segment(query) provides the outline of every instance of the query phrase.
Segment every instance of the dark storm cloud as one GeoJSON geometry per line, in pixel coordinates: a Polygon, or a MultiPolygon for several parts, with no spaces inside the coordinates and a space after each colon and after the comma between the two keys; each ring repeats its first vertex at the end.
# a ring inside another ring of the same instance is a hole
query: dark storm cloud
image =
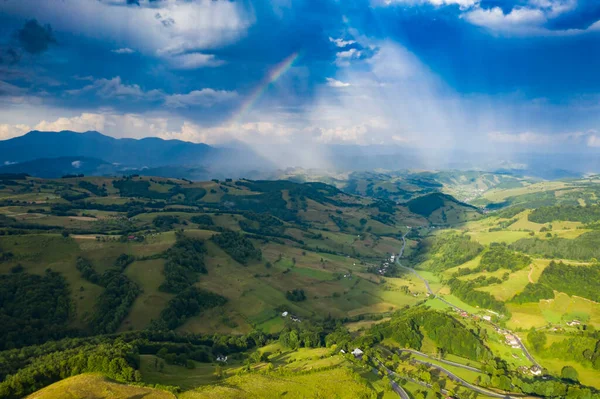
{"type": "Polygon", "coordinates": [[[18,51],[14,48],[10,47],[4,49],[0,48],[0,65],[4,64],[9,65],[14,65],[18,63],[21,57],[21,56],[18,51]]]}
{"type": "Polygon", "coordinates": [[[33,19],[26,22],[24,26],[16,32],[16,37],[18,42],[25,52],[32,54],[39,54],[44,52],[49,49],[50,44],[56,43],[51,26],[49,25],[42,26],[34,19],[33,19]]]}

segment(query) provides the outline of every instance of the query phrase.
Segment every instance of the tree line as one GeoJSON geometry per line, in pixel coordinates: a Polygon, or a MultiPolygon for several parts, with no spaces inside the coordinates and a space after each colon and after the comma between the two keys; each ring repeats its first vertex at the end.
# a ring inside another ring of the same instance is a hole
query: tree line
{"type": "Polygon", "coordinates": [[[137,284],[130,280],[123,272],[128,264],[134,260],[129,255],[123,254],[116,259],[115,268],[111,268],[100,275],[89,260],[80,256],[76,262],[76,267],[80,272],[83,278],[91,282],[104,288],[104,290],[97,299],[94,307],[94,311],[89,321],[89,325],[94,333],[99,334],[110,333],[116,331],[127,316],[132,305],[141,291],[137,284]]]}
{"type": "Polygon", "coordinates": [[[561,262],[552,261],[549,265],[542,273],[539,279],[539,283],[544,284],[552,289],[571,295],[576,295],[598,302],[600,301],[600,265],[596,264],[591,266],[571,266],[561,262]]]}
{"type": "Polygon", "coordinates": [[[226,231],[218,235],[214,235],[211,239],[214,242],[235,260],[245,266],[250,260],[260,260],[262,257],[262,253],[260,249],[256,248],[252,242],[245,235],[238,232],[230,231],[226,231]]]}

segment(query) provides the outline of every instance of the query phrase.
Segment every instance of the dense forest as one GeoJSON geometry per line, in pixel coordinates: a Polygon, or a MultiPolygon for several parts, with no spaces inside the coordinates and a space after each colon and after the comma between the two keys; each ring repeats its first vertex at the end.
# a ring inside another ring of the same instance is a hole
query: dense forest
{"type": "Polygon", "coordinates": [[[417,261],[423,261],[431,259],[432,263],[430,267],[432,271],[442,271],[462,264],[474,258],[483,250],[483,246],[472,239],[467,235],[462,235],[451,233],[425,238],[420,242],[416,252],[416,257],[417,261]]]}
{"type": "Polygon", "coordinates": [[[471,306],[477,306],[495,311],[509,317],[510,313],[503,302],[499,301],[493,296],[490,293],[476,290],[477,284],[472,281],[463,281],[457,278],[453,278],[447,282],[453,292],[451,293],[471,306]]]}
{"type": "Polygon", "coordinates": [[[479,266],[477,270],[491,272],[501,269],[508,269],[512,271],[516,271],[525,268],[532,262],[530,257],[510,250],[503,244],[492,243],[489,248],[482,255],[479,266]]]}
{"type": "Polygon", "coordinates": [[[161,284],[160,289],[166,292],[173,293],[178,293],[185,289],[198,280],[197,273],[207,273],[204,260],[204,255],[206,250],[202,241],[184,236],[183,234],[176,234],[176,243],[165,252],[166,261],[164,268],[165,281],[161,284]]]}
{"type": "Polygon", "coordinates": [[[446,352],[476,360],[488,359],[491,353],[476,334],[468,329],[450,315],[427,309],[412,309],[395,314],[390,321],[373,326],[368,335],[375,337],[390,337],[401,346],[420,350],[423,339],[422,329],[426,332],[428,337],[434,341],[437,346],[446,352]]]}
{"type": "Polygon", "coordinates": [[[533,303],[538,302],[543,299],[551,299],[555,297],[553,289],[543,284],[539,283],[528,283],[525,287],[523,291],[517,294],[509,301],[520,304],[527,303],[533,303]]]}
{"type": "Polygon", "coordinates": [[[225,304],[227,301],[226,297],[195,287],[188,287],[169,301],[166,307],[160,314],[161,319],[159,323],[155,323],[153,327],[159,329],[164,328],[172,330],[184,323],[187,318],[198,315],[201,311],[225,304]]]}
{"type": "Polygon", "coordinates": [[[584,266],[570,266],[562,262],[556,262],[552,261],[546,269],[542,273],[539,279],[539,283],[544,284],[553,289],[571,295],[576,295],[598,302],[600,301],[600,265],[584,266]]]}
{"type": "Polygon", "coordinates": [[[566,360],[572,360],[584,365],[589,366],[597,370],[600,370],[600,333],[596,333],[589,336],[583,336],[571,337],[558,341],[552,343],[545,351],[545,357],[554,357],[566,360]]]}
{"type": "Polygon", "coordinates": [[[260,260],[262,256],[260,249],[255,248],[254,244],[243,234],[231,231],[227,231],[220,234],[213,236],[212,240],[235,260],[240,263],[245,265],[251,260],[260,260]]]}
{"type": "Polygon", "coordinates": [[[22,346],[39,344],[52,339],[57,339],[76,333],[67,326],[74,311],[71,301],[69,286],[63,276],[48,269],[42,276],[19,272],[6,275],[0,275],[0,350],[9,349],[22,346]]]}
{"type": "Polygon", "coordinates": [[[558,206],[547,206],[534,209],[528,216],[528,220],[537,223],[550,223],[554,221],[570,221],[586,223],[593,223],[600,220],[600,206],[583,206],[562,205],[558,206]]]}
{"type": "Polygon", "coordinates": [[[523,238],[509,245],[511,249],[529,254],[547,258],[564,259],[583,260],[600,259],[600,231],[590,231],[572,239],[552,237],[547,239],[533,238],[523,238]]]}

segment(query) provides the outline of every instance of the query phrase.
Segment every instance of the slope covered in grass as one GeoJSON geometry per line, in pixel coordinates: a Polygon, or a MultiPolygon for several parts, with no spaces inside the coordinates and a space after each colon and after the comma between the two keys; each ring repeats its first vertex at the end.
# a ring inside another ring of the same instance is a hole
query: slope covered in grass
{"type": "Polygon", "coordinates": [[[175,395],[169,392],[151,388],[127,385],[114,382],[99,374],[83,374],[62,380],[38,391],[28,396],[27,399],[81,399],[85,398],[104,399],[130,399],[134,398],[155,399],[176,399],[175,395]]]}
{"type": "Polygon", "coordinates": [[[344,367],[302,375],[287,375],[283,376],[275,374],[253,374],[237,376],[226,379],[221,384],[213,385],[193,391],[186,392],[179,397],[183,399],[206,399],[279,398],[284,397],[289,399],[302,398],[368,398],[375,392],[357,375],[344,367]]]}

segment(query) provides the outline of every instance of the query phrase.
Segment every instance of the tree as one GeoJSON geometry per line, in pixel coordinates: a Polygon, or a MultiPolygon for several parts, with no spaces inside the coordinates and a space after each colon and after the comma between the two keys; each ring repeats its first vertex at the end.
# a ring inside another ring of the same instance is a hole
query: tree
{"type": "Polygon", "coordinates": [[[189,359],[187,359],[185,365],[187,369],[195,369],[196,367],[196,366],[193,360],[189,359]]]}
{"type": "Polygon", "coordinates": [[[561,371],[561,378],[576,382],[578,381],[578,372],[571,366],[564,366],[561,371]]]}
{"type": "Polygon", "coordinates": [[[529,343],[533,348],[536,352],[538,352],[543,349],[547,341],[547,339],[546,334],[542,331],[537,331],[533,329],[532,329],[527,336],[527,339],[529,343]]]}
{"type": "Polygon", "coordinates": [[[292,330],[289,335],[289,347],[292,349],[297,349],[299,346],[299,338],[297,332],[294,330],[292,330]]]}

